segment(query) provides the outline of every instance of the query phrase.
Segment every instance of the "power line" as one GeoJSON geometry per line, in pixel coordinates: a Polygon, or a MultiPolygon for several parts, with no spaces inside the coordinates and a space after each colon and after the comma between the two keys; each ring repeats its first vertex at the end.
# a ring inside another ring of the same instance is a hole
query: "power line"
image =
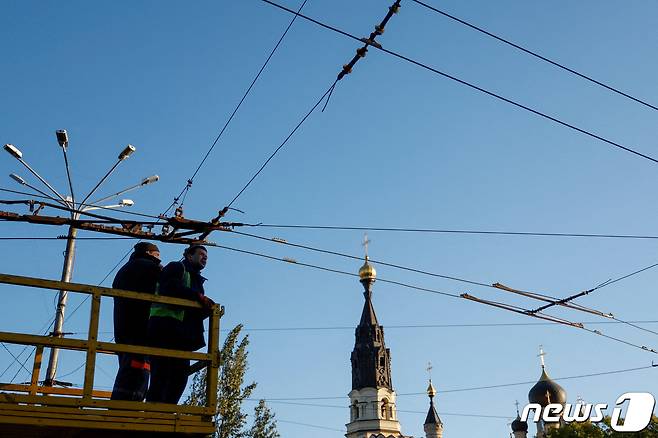
{"type": "MultiPolygon", "coordinates": [[[[0,240],[55,240],[67,240],[68,236],[44,237],[33,237],[35,236],[18,237],[14,236],[10,237],[0,237],[0,240]]],[[[71,239],[76,240],[130,240],[137,239],[137,237],[77,237],[77,236],[71,239]]]]}
{"type": "MultiPolygon", "coordinates": [[[[566,299],[560,299],[546,295],[538,294],[531,294],[542,297],[550,303],[532,312],[534,313],[548,307],[555,305],[562,305],[571,308],[607,317],[641,330],[658,335],[658,332],[647,329],[617,318],[609,314],[605,314],[586,307],[567,302],[574,298],[591,293],[596,290],[637,274],[647,270],[658,265],[657,263],[614,280],[610,280],[592,289],[580,293],[566,299]]],[[[371,262],[378,264],[412,272],[445,279],[486,287],[501,289],[501,287],[496,287],[497,283],[493,285],[485,283],[426,271],[371,259],[371,262]]],[[[278,238],[268,238],[248,233],[232,230],[236,234],[308,250],[358,260],[362,257],[333,251],[321,249],[305,245],[291,243],[286,240],[278,238]]],[[[523,293],[529,295],[529,293],[523,293]]]]}
{"type": "MultiPolygon", "coordinates": [[[[531,323],[473,323],[451,324],[419,324],[397,325],[386,325],[386,330],[397,329],[454,328],[491,328],[541,326],[556,326],[556,323],[545,322],[531,323]]],[[[355,326],[328,326],[318,327],[273,327],[251,328],[246,327],[242,330],[246,332],[275,332],[298,331],[311,331],[354,330],[355,326]]],[[[619,321],[589,321],[582,324],[594,325],[615,324],[623,324],[619,321]]],[[[635,323],[654,324],[658,323],[658,320],[640,320],[636,321],[629,321],[635,323]]],[[[231,329],[223,329],[227,333],[231,329]]],[[[78,334],[83,334],[87,332],[78,332],[78,334]]]]}
{"type": "MultiPolygon", "coordinates": [[[[235,252],[246,254],[277,261],[315,269],[354,277],[359,277],[359,275],[354,273],[301,262],[288,258],[280,258],[261,253],[226,246],[213,243],[205,243],[204,246],[215,247],[235,252]]],[[[455,298],[461,298],[459,295],[440,291],[434,289],[417,286],[405,283],[381,278],[377,278],[377,281],[396,285],[412,289],[455,298]]]]}
{"type": "Polygon", "coordinates": [[[272,153],[265,161],[258,170],[228,204],[230,208],[233,204],[242,194],[275,156],[286,144],[289,140],[301,126],[331,92],[338,80],[335,80],[332,84],[322,95],[311,108],[302,118],[284,140],[272,153]]]}
{"type": "Polygon", "coordinates": [[[238,103],[225,123],[192,175],[187,181],[186,185],[182,190],[178,196],[174,199],[174,203],[168,207],[166,211],[169,211],[170,208],[177,203],[179,199],[183,196],[183,200],[181,206],[184,202],[184,198],[191,187],[195,177],[201,169],[212,152],[220,139],[232,121],[238,111],[274,55],[296,20],[298,15],[304,7],[308,0],[304,0],[280,37],[272,50],[246,90],[238,103]]]}
{"type": "Polygon", "coordinates": [[[657,235],[604,234],[564,233],[536,232],[521,232],[507,231],[485,230],[434,229],[425,228],[385,227],[347,226],[300,225],[270,224],[266,224],[260,223],[252,225],[256,227],[322,230],[357,231],[407,232],[420,233],[455,234],[496,235],[522,236],[543,237],[571,237],[594,238],[610,238],[633,239],[658,239],[657,235]]]}
{"type": "MultiPolygon", "coordinates": [[[[591,131],[581,128],[528,106],[469,82],[435,68],[394,51],[386,49],[376,44],[374,47],[383,52],[414,65],[446,78],[480,92],[517,107],[558,124],[620,149],[658,164],[658,159],[652,157],[617,142],[608,139],[591,131]]],[[[362,41],[359,37],[337,28],[326,24],[317,20],[302,14],[298,14],[298,16],[317,25],[355,40],[362,41]]],[[[290,13],[296,13],[284,6],[278,4],[270,0],[260,0],[290,13]]]]}
{"type": "MultiPolygon", "coordinates": [[[[329,250],[326,250],[306,245],[292,243],[282,239],[276,238],[269,238],[239,231],[231,230],[232,233],[280,244],[312,251],[332,255],[338,256],[355,260],[362,260],[363,257],[348,254],[329,250]]],[[[392,267],[398,269],[426,275],[480,286],[487,287],[492,287],[492,285],[486,283],[440,274],[430,272],[386,262],[370,259],[371,262],[384,266],[392,267]]]]}
{"type": "MultiPolygon", "coordinates": [[[[484,390],[534,384],[537,379],[518,382],[489,385],[456,388],[436,391],[439,394],[456,393],[480,390],[484,390]]],[[[626,373],[649,369],[658,368],[658,364],[618,370],[607,371],[570,376],[552,378],[552,380],[571,380],[587,378],[626,373]]],[[[268,402],[283,401],[310,400],[330,400],[345,399],[345,395],[341,396],[327,396],[291,397],[262,398],[268,402]]],[[[396,393],[397,396],[426,396],[427,392],[408,392],[406,393],[396,393]]]]}
{"type": "MultiPolygon", "coordinates": [[[[517,306],[507,305],[479,299],[466,294],[459,295],[440,291],[434,289],[421,287],[401,282],[383,279],[379,278],[378,281],[386,283],[398,285],[403,287],[450,297],[471,300],[483,304],[490,305],[527,316],[551,321],[575,327],[620,343],[636,348],[656,354],[658,353],[655,349],[646,347],[647,346],[632,343],[628,341],[605,334],[597,330],[586,328],[582,324],[574,323],[558,318],[543,314],[532,313],[528,310],[517,306]]],[[[331,272],[354,277],[358,277],[358,274],[306,263],[298,262],[297,260],[288,258],[280,258],[256,252],[224,246],[213,243],[208,243],[207,246],[221,248],[227,250],[260,257],[281,262],[289,263],[324,271],[331,272]]]]}
{"type": "Polygon", "coordinates": [[[521,51],[534,57],[550,64],[606,89],[643,105],[654,110],[658,110],[658,107],[604,83],[589,76],[581,73],[558,62],[550,59],[533,51],[475,25],[419,0],[411,0],[415,3],[457,22],[521,51]]]}
{"type": "MultiPolygon", "coordinates": [[[[326,107],[337,84],[341,80],[347,75],[351,73],[358,61],[366,56],[369,46],[381,47],[376,38],[384,33],[385,27],[394,14],[398,12],[401,0],[395,0],[393,4],[389,7],[386,15],[382,21],[377,25],[375,25],[375,30],[371,32],[368,38],[358,39],[358,41],[364,44],[361,48],[357,49],[356,53],[348,63],[344,65],[334,81],[327,90],[300,121],[285,139],[274,151],[247,183],[233,199],[226,208],[230,208],[231,206],[262,171],[267,165],[315,110],[326,98],[325,104],[322,109],[322,113],[326,107]]],[[[295,19],[299,16],[304,17],[300,12],[301,8],[296,12],[292,11],[295,15],[295,19]]]]}
{"type": "MultiPolygon", "coordinates": [[[[158,216],[135,212],[117,209],[104,206],[99,206],[94,204],[82,203],[77,204],[82,207],[92,207],[97,208],[103,210],[108,210],[124,214],[155,219],[160,219],[160,217],[158,216]]],[[[29,192],[18,191],[4,188],[0,188],[0,192],[1,191],[9,193],[18,194],[29,196],[33,198],[46,199],[52,200],[51,198],[46,196],[37,195],[29,192]]],[[[81,209],[75,209],[68,207],[62,206],[48,205],[48,206],[73,213],[78,213],[88,215],[92,215],[81,209]]]]}
{"type": "Polygon", "coordinates": [[[277,417],[275,420],[277,422],[298,425],[319,429],[328,430],[332,431],[345,432],[345,429],[340,429],[324,426],[317,425],[308,423],[299,422],[287,420],[284,420],[277,417]]]}
{"type": "MultiPolygon", "coordinates": [[[[328,408],[349,409],[349,406],[306,403],[282,401],[271,401],[266,399],[264,400],[273,403],[291,405],[299,406],[316,407],[328,408]]],[[[456,413],[451,412],[438,412],[439,415],[481,418],[486,418],[507,419],[512,418],[509,416],[492,415],[480,414],[456,413]]],[[[426,414],[428,411],[403,410],[401,409],[396,409],[397,412],[420,414],[426,414]]],[[[258,402],[259,400],[248,398],[247,401],[258,402]]]]}

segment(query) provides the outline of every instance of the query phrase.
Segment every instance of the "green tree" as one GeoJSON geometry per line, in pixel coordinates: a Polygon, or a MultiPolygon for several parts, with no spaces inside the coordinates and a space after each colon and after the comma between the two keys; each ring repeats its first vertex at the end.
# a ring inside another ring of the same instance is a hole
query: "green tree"
{"type": "Polygon", "coordinates": [[[610,425],[611,421],[610,417],[605,417],[602,423],[595,424],[589,423],[570,423],[563,426],[558,429],[550,430],[547,435],[547,438],[658,438],[658,417],[653,416],[648,427],[641,431],[637,432],[618,432],[613,430],[610,425]]]}
{"type": "Polygon", "coordinates": [[[265,400],[261,399],[254,410],[254,419],[253,424],[249,433],[249,438],[279,438],[280,436],[277,430],[275,416],[266,405],[265,400]]]}
{"type": "Polygon", "coordinates": [[[605,431],[600,427],[589,422],[581,423],[577,423],[569,423],[562,426],[558,429],[550,429],[547,434],[547,438],[604,438],[608,437],[605,431]]]}
{"type": "MultiPolygon", "coordinates": [[[[217,429],[214,435],[215,438],[247,438],[249,433],[245,428],[247,415],[241,411],[242,402],[251,395],[256,386],[255,381],[244,386],[244,375],[248,367],[247,356],[247,347],[249,343],[248,334],[240,339],[240,333],[243,327],[240,323],[228,334],[221,351],[220,370],[218,389],[218,414],[215,419],[217,425],[217,429]]],[[[207,372],[205,368],[194,375],[190,394],[184,403],[190,405],[205,405],[207,400],[206,395],[206,384],[207,372]]]]}

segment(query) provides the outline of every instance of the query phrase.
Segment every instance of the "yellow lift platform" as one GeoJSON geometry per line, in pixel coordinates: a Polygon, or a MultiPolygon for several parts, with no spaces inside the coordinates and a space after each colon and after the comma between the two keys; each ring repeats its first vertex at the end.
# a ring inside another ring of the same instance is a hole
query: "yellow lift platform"
{"type": "Polygon", "coordinates": [[[217,394],[219,359],[219,325],[224,308],[216,304],[209,319],[208,353],[181,351],[98,341],[99,314],[102,297],[121,297],[197,308],[201,307],[199,303],[182,299],[158,296],[96,286],[12,275],[0,274],[0,284],[5,284],[38,288],[42,290],[59,290],[92,295],[89,329],[87,339],[75,339],[6,332],[0,332],[0,342],[35,346],[35,353],[30,384],[14,384],[0,383],[0,438],[56,438],[157,437],[179,436],[184,437],[207,437],[215,431],[215,415],[217,411],[217,394]],[[208,367],[206,406],[186,406],[156,403],[110,400],[110,392],[93,390],[96,354],[114,354],[118,352],[135,353],[188,359],[198,361],[190,367],[192,372],[208,367]],[[38,385],[43,353],[45,347],[82,351],[86,352],[84,384],[82,388],[64,388],[38,385]]]}

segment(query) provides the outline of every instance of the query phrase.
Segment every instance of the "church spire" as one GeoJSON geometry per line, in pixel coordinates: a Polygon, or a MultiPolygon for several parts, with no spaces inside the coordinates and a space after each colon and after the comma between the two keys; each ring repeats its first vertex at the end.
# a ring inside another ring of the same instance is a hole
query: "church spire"
{"type": "Polygon", "coordinates": [[[431,371],[432,367],[430,362],[427,369],[430,374],[429,383],[427,391],[430,401],[429,409],[424,424],[424,430],[427,438],[442,438],[443,425],[436,411],[433,400],[437,392],[432,383],[431,376],[431,371]]]}
{"type": "Polygon", "coordinates": [[[355,331],[355,347],[351,354],[352,372],[352,389],[361,389],[367,387],[392,389],[390,363],[390,350],[386,348],[384,341],[384,332],[383,327],[379,325],[372,301],[372,286],[376,279],[376,269],[370,264],[367,252],[369,242],[366,234],[363,244],[365,248],[365,262],[359,270],[359,277],[364,289],[364,295],[365,299],[360,321],[355,331]]]}
{"type": "Polygon", "coordinates": [[[355,330],[355,342],[351,357],[352,388],[348,395],[350,399],[350,422],[346,424],[347,429],[346,438],[369,438],[376,437],[399,438],[411,438],[402,434],[397,416],[396,396],[391,379],[391,362],[390,351],[385,344],[383,327],[379,324],[372,301],[372,287],[376,280],[376,270],[370,263],[368,255],[369,240],[366,235],[363,244],[365,248],[364,262],[359,271],[359,279],[364,289],[364,302],[360,320],[355,330]]]}

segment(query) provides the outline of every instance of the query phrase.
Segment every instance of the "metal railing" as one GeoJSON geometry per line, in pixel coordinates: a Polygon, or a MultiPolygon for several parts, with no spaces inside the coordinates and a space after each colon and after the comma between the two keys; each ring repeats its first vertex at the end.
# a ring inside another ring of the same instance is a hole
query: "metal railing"
{"type": "Polygon", "coordinates": [[[0,342],[33,346],[36,347],[30,383],[21,384],[8,384],[0,383],[0,403],[30,404],[48,406],[134,410],[145,412],[173,413],[197,415],[212,417],[217,413],[217,396],[219,361],[219,324],[225,308],[215,303],[209,318],[208,343],[207,353],[193,352],[98,341],[99,317],[102,297],[119,297],[159,303],[171,304],[191,308],[202,308],[198,302],[188,300],[96,286],[5,274],[0,274],[0,284],[4,284],[37,288],[41,290],[65,290],[71,293],[78,293],[92,295],[88,335],[86,339],[76,339],[8,332],[0,331],[0,342]],[[97,391],[93,388],[96,358],[98,353],[103,354],[130,353],[194,360],[198,361],[190,367],[192,373],[207,367],[206,392],[206,406],[190,406],[159,403],[145,403],[136,401],[108,400],[110,392],[106,391],[97,391]],[[87,352],[83,388],[61,388],[39,385],[43,349],[47,347],[87,352]]]}

